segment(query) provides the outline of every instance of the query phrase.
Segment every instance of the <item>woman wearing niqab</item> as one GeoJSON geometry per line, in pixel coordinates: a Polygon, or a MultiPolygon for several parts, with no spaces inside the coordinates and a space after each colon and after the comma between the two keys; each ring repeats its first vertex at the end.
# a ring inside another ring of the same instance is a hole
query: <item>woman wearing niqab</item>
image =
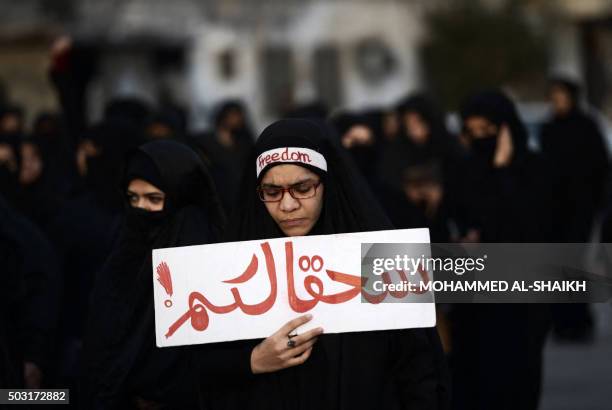
{"type": "MultiPolygon", "coordinates": [[[[464,137],[469,146],[470,154],[465,164],[465,177],[461,201],[465,209],[463,224],[467,234],[465,240],[486,243],[529,243],[550,241],[551,224],[548,217],[550,206],[550,195],[547,188],[546,170],[539,157],[527,149],[527,132],[519,117],[513,102],[501,91],[491,90],[473,94],[465,100],[461,108],[464,137]]],[[[549,306],[541,303],[486,304],[455,304],[451,317],[453,351],[450,362],[453,373],[453,409],[481,409],[537,409],[540,393],[543,349],[550,323],[549,306]]]]}
{"type": "MultiPolygon", "coordinates": [[[[445,368],[438,336],[434,328],[367,332],[325,335],[317,328],[296,336],[290,335],[295,328],[310,319],[303,316],[289,322],[273,335],[263,340],[251,340],[201,345],[195,354],[199,370],[198,381],[206,409],[436,409],[447,408],[448,398],[445,368]]],[[[390,224],[369,195],[356,171],[349,168],[340,149],[335,146],[332,134],[326,124],[304,119],[286,119],[274,123],[264,130],[256,143],[246,167],[241,190],[241,206],[233,220],[228,240],[248,240],[306,235],[343,233],[389,229],[390,224]],[[273,162],[263,166],[258,157],[294,148],[308,153],[313,162],[273,162]]]]}
{"type": "Polygon", "coordinates": [[[148,405],[168,406],[172,408],[192,408],[197,405],[197,393],[193,388],[188,352],[184,347],[159,349],[155,344],[154,315],[152,285],[152,249],[210,243],[218,239],[224,218],[210,178],[202,162],[194,151],[179,142],[163,140],[144,144],[128,158],[123,186],[128,191],[128,201],[121,230],[113,251],[97,278],[91,302],[91,312],[85,345],[83,400],[82,407],[90,409],[109,409],[142,407],[148,405]],[[135,181],[146,186],[148,190],[135,190],[135,181]]]}

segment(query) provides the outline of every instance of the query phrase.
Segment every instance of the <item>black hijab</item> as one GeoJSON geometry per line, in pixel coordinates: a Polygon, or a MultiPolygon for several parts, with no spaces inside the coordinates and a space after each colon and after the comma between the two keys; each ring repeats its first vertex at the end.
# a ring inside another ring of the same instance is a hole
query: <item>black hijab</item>
{"type": "Polygon", "coordinates": [[[414,94],[403,99],[397,104],[396,109],[398,115],[402,118],[400,128],[407,137],[409,132],[406,128],[403,121],[403,116],[409,113],[414,113],[418,114],[430,129],[430,142],[437,145],[442,144],[449,136],[448,132],[445,125],[444,114],[429,97],[424,94],[414,94]]]}
{"type": "Polygon", "coordinates": [[[396,105],[396,110],[400,123],[400,137],[384,147],[380,161],[380,177],[396,190],[401,190],[401,175],[406,168],[411,166],[436,162],[443,168],[445,176],[453,172],[454,162],[463,154],[462,149],[456,138],[449,133],[445,125],[444,114],[429,97],[423,94],[414,94],[403,99],[396,105]],[[408,113],[418,114],[429,129],[427,140],[422,143],[416,143],[410,136],[404,118],[408,113]]]}
{"type": "Polygon", "coordinates": [[[603,202],[610,169],[609,153],[605,138],[595,117],[579,105],[580,91],[578,84],[568,79],[556,78],[551,81],[551,86],[560,87],[566,91],[571,101],[571,109],[565,113],[555,113],[541,128],[540,140],[541,152],[550,165],[552,174],[551,183],[554,187],[555,205],[553,212],[557,221],[556,225],[555,241],[564,242],[589,242],[594,218],[603,202]]]}
{"type": "Polygon", "coordinates": [[[167,195],[163,211],[150,212],[130,207],[126,209],[123,226],[114,250],[97,279],[92,298],[92,313],[86,338],[84,376],[85,408],[115,408],[133,396],[156,402],[188,406],[195,404],[196,396],[188,382],[190,378],[189,359],[185,348],[155,348],[154,314],[151,276],[152,272],[151,249],[209,243],[218,240],[224,219],[211,179],[198,155],[185,145],[174,141],[163,140],[144,144],[128,158],[123,186],[124,190],[132,179],[141,178],[153,183],[167,195]]]}
{"type": "MultiPolygon", "coordinates": [[[[525,157],[528,150],[527,144],[528,136],[526,129],[519,116],[516,108],[513,102],[502,92],[498,90],[489,90],[482,92],[476,93],[467,98],[460,108],[461,117],[464,123],[467,118],[479,116],[484,117],[499,128],[503,125],[508,126],[512,138],[513,150],[513,157],[512,162],[516,163],[525,157]]],[[[474,151],[474,141],[471,141],[474,154],[481,154],[474,151]]],[[[490,141],[494,152],[495,146],[492,142],[497,139],[490,141]]]]}
{"type": "Polygon", "coordinates": [[[97,155],[87,157],[87,172],[85,176],[86,189],[93,195],[97,203],[106,209],[114,211],[120,210],[123,205],[121,198],[121,193],[118,188],[120,183],[122,168],[117,165],[122,163],[127,154],[144,141],[138,128],[125,120],[113,119],[92,126],[85,134],[85,138],[91,141],[99,151],[97,155]]]}
{"type": "Polygon", "coordinates": [[[560,77],[555,77],[550,80],[549,85],[551,87],[559,87],[563,89],[567,94],[571,102],[571,106],[570,113],[580,110],[580,103],[581,91],[580,87],[578,83],[568,78],[560,77]]]}
{"type": "Polygon", "coordinates": [[[262,170],[258,178],[256,171],[256,161],[258,156],[267,151],[278,148],[295,147],[305,148],[318,152],[326,159],[327,171],[300,163],[295,163],[314,172],[320,176],[325,188],[323,209],[317,223],[313,229],[312,234],[327,234],[390,229],[391,225],[364,182],[340,148],[336,146],[332,130],[326,123],[305,119],[285,119],[273,123],[264,130],[256,142],[246,165],[241,188],[239,206],[230,230],[230,240],[245,240],[282,237],[282,233],[267,211],[263,203],[258,197],[256,189],[262,177],[272,164],[262,170]]]}
{"type": "Polygon", "coordinates": [[[378,133],[375,124],[375,119],[371,113],[358,113],[346,112],[335,115],[331,121],[337,133],[341,144],[344,135],[356,126],[362,126],[367,128],[371,134],[372,141],[366,144],[355,144],[349,148],[346,148],[354,162],[368,182],[372,185],[372,180],[375,174],[378,163],[379,150],[380,146],[378,143],[378,133]]]}
{"type": "Polygon", "coordinates": [[[15,129],[7,130],[0,129],[0,145],[7,147],[12,151],[13,159],[12,167],[7,163],[0,163],[0,193],[13,205],[17,199],[19,189],[18,182],[19,170],[21,167],[21,155],[20,150],[23,137],[23,112],[21,108],[17,107],[5,107],[0,109],[0,120],[7,116],[15,116],[18,123],[15,129]]]}
{"type": "Polygon", "coordinates": [[[550,229],[548,218],[550,211],[547,171],[539,157],[527,149],[527,133],[513,102],[501,91],[493,90],[474,94],[466,99],[461,109],[461,116],[464,122],[471,117],[483,117],[498,127],[498,133],[484,138],[470,138],[470,154],[463,169],[463,185],[461,201],[467,209],[466,213],[472,221],[467,224],[473,224],[481,229],[481,242],[536,242],[543,239],[550,229]],[[493,158],[495,154],[499,133],[503,125],[507,126],[510,132],[513,146],[512,158],[507,165],[500,167],[493,166],[493,158]]]}
{"type": "MultiPolygon", "coordinates": [[[[289,409],[400,408],[400,403],[409,408],[433,408],[444,400],[445,390],[441,383],[443,367],[439,343],[435,329],[411,329],[406,331],[361,332],[346,334],[328,334],[320,336],[310,358],[302,365],[253,377],[249,363],[250,354],[258,341],[252,340],[203,345],[199,350],[200,381],[206,409],[289,409]],[[403,358],[418,355],[419,359],[406,366],[403,358]]],[[[257,141],[246,166],[241,192],[241,207],[235,217],[229,240],[248,240],[280,237],[284,236],[258,197],[256,186],[270,168],[281,163],[290,163],[304,167],[319,175],[325,187],[322,212],[317,223],[310,234],[329,234],[390,229],[390,224],[354,168],[336,145],[333,133],[325,123],[304,119],[286,119],[273,123],[264,130],[257,141]],[[273,149],[298,148],[298,152],[310,154],[311,163],[295,161],[260,163],[256,161],[260,155],[273,149]]]]}
{"type": "Polygon", "coordinates": [[[242,101],[235,99],[223,101],[216,109],[213,116],[213,122],[216,130],[217,128],[224,127],[228,115],[234,112],[238,113],[242,118],[242,123],[236,128],[230,130],[237,144],[244,144],[250,147],[254,138],[250,123],[248,118],[247,109],[242,101]]]}
{"type": "Polygon", "coordinates": [[[456,139],[451,136],[446,127],[444,115],[443,111],[439,109],[432,99],[424,94],[415,94],[404,99],[399,102],[396,108],[397,113],[400,119],[400,130],[405,137],[398,140],[407,145],[411,151],[410,156],[411,165],[415,163],[426,163],[434,159],[438,159],[447,157],[451,155],[456,155],[459,147],[456,139]],[[405,125],[404,116],[409,113],[413,113],[418,114],[427,125],[429,129],[429,135],[428,139],[425,143],[420,145],[415,143],[409,136],[409,131],[405,125]]]}

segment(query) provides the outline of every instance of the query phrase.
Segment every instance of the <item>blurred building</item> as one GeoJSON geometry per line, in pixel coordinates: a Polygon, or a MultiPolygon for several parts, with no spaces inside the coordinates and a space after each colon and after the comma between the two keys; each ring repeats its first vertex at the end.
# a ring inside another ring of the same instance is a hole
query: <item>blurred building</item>
{"type": "MultiPolygon", "coordinates": [[[[216,102],[228,97],[241,97],[251,106],[256,124],[261,125],[278,115],[288,106],[317,99],[332,107],[362,107],[392,103],[407,92],[424,87],[422,68],[419,58],[419,46],[427,35],[425,14],[438,7],[448,7],[445,1],[395,0],[372,1],[350,0],[212,0],[55,0],[51,2],[42,0],[0,0],[0,77],[4,82],[8,98],[34,111],[54,106],[53,92],[45,82],[45,64],[51,40],[61,33],[71,34],[77,46],[91,49],[96,57],[96,69],[88,90],[88,109],[91,120],[100,116],[105,101],[119,95],[138,96],[152,103],[174,103],[190,107],[193,128],[203,128],[216,102]]],[[[550,72],[569,74],[585,81],[590,101],[612,115],[612,0],[524,0],[525,17],[535,26],[550,33],[550,72]]],[[[503,0],[482,0],[483,7],[499,7],[503,0]]]]}

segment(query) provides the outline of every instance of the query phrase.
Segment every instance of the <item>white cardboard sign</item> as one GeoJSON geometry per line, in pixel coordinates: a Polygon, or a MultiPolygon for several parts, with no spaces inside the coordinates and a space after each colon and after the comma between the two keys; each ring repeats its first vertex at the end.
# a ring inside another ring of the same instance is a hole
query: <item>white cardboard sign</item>
{"type": "Polygon", "coordinates": [[[435,303],[365,303],[361,297],[361,243],[429,243],[429,233],[427,229],[398,230],[284,238],[161,249],[153,250],[153,280],[157,347],[161,347],[269,337],[288,321],[308,312],[314,316],[299,332],[320,326],[328,333],[427,327],[435,326],[435,303]]]}

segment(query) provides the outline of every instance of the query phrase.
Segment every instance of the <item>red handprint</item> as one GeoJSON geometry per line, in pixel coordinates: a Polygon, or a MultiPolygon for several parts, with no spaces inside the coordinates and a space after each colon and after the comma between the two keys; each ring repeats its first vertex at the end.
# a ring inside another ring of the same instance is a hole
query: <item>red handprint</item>
{"type": "Polygon", "coordinates": [[[166,262],[161,262],[156,269],[158,275],[157,279],[159,283],[163,286],[167,294],[171,297],[173,293],[171,273],[169,268],[166,262]]]}

